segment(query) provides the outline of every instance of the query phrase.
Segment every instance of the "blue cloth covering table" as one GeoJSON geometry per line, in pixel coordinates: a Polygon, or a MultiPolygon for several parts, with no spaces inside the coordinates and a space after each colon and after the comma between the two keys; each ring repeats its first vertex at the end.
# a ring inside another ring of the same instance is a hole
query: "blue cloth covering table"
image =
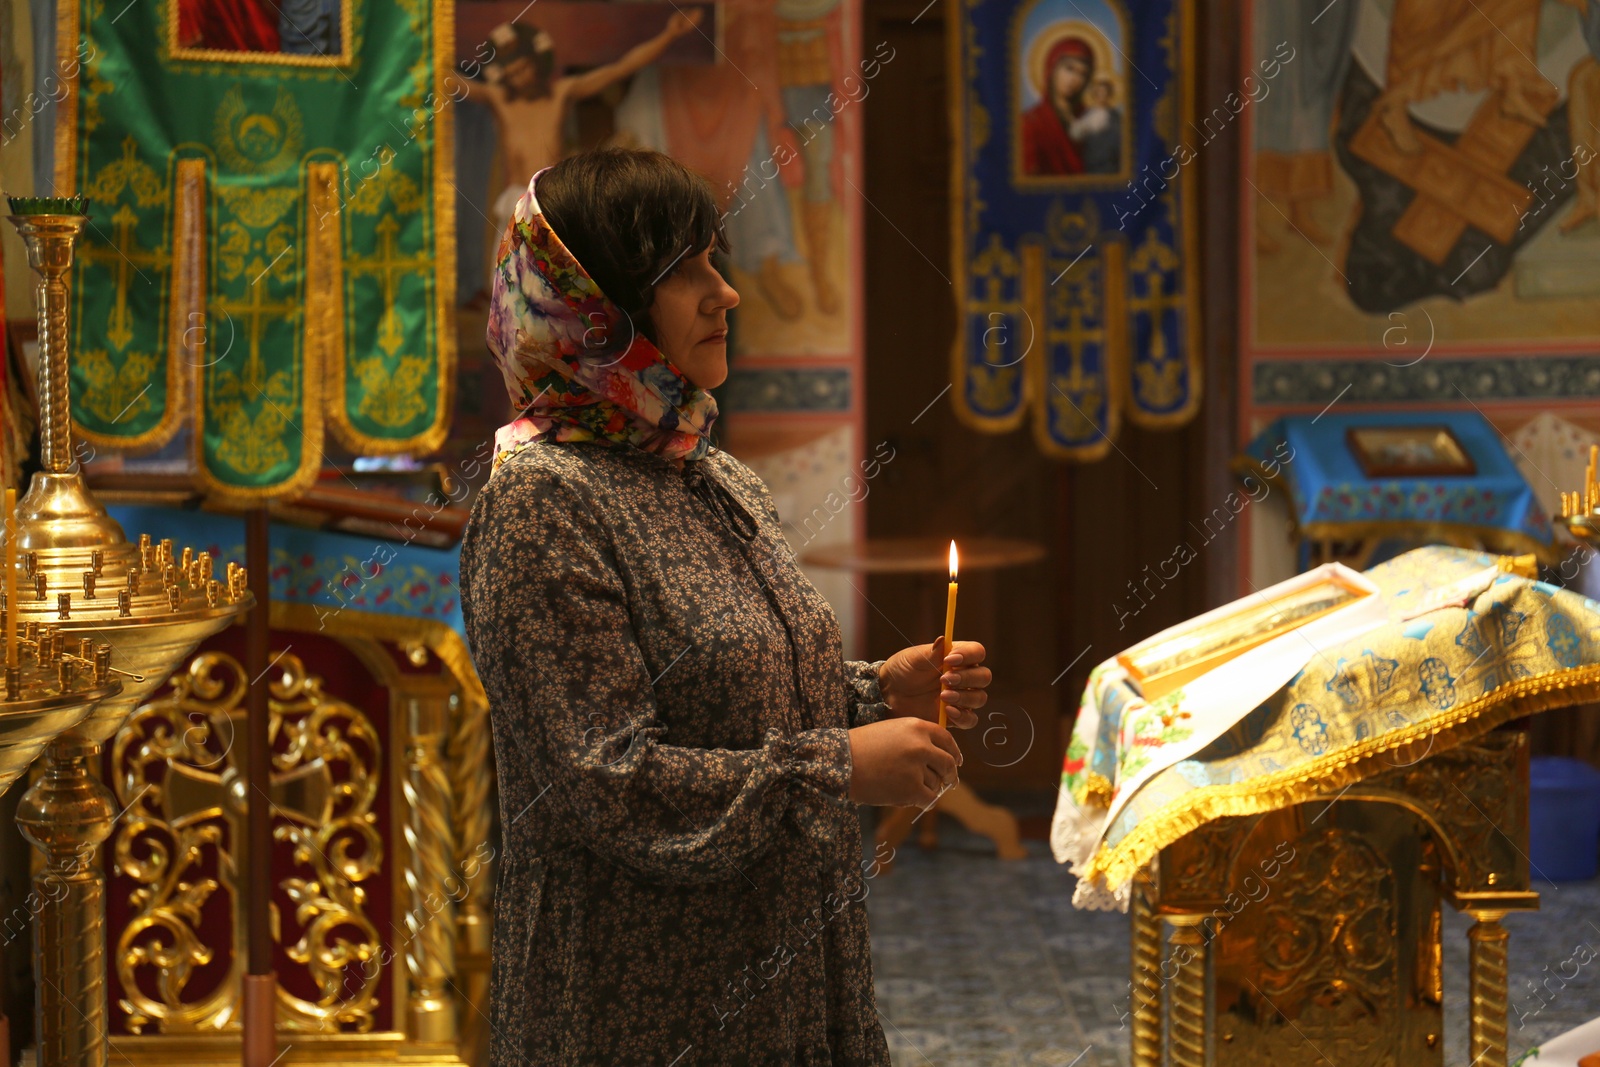
{"type": "Polygon", "coordinates": [[[1239,474],[1259,476],[1288,494],[1290,513],[1302,543],[1302,568],[1309,564],[1310,542],[1367,541],[1371,547],[1386,539],[1418,544],[1438,542],[1510,553],[1532,553],[1548,564],[1559,560],[1549,519],[1529,483],[1508,454],[1500,436],[1477,411],[1439,411],[1343,413],[1328,411],[1316,416],[1290,416],[1277,419],[1251,441],[1234,463],[1239,474]],[[1448,426],[1476,465],[1473,475],[1368,478],[1345,439],[1352,427],[1448,426]]]}

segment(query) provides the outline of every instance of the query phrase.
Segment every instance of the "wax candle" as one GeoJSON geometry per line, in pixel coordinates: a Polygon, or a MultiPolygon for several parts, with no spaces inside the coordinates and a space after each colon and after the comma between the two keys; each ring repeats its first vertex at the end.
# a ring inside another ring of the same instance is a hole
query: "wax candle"
{"type": "Polygon", "coordinates": [[[6,667],[19,667],[17,639],[18,616],[18,602],[16,594],[16,553],[17,531],[16,508],[16,488],[6,488],[5,493],[5,566],[4,587],[6,607],[6,667]]]}
{"type": "Polygon", "coordinates": [[[1585,479],[1583,509],[1586,513],[1591,511],[1600,506],[1600,485],[1597,485],[1597,479],[1600,479],[1600,445],[1591,445],[1589,460],[1585,479]]]}
{"type": "MultiPolygon", "coordinates": [[[[950,544],[949,557],[950,580],[948,588],[947,609],[944,634],[944,652],[947,657],[952,650],[954,639],[954,626],[958,588],[957,578],[958,568],[958,554],[956,544],[952,539],[950,544]]],[[[939,725],[947,728],[947,706],[940,700],[939,709],[939,725]]],[[[941,678],[945,667],[941,661],[939,667],[941,678]]]]}

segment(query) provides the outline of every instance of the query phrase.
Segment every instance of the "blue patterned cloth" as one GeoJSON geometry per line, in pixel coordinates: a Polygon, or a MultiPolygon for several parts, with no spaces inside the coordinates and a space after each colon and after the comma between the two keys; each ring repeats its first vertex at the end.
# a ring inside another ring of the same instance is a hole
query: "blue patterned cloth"
{"type": "MultiPolygon", "coordinates": [[[[439,549],[383,539],[273,523],[269,535],[271,595],[274,601],[312,605],[321,620],[345,610],[437,620],[465,637],[457,586],[459,548],[439,549]]],[[[132,540],[142,531],[212,554],[219,575],[229,561],[245,564],[245,523],[241,516],[145,506],[120,506],[107,509],[132,540]]]]}
{"type": "MultiPolygon", "coordinates": [[[[1518,716],[1591,701],[1600,690],[1600,603],[1544,582],[1493,572],[1497,556],[1450,547],[1430,545],[1373,567],[1365,574],[1380,590],[1389,621],[1356,637],[1320,649],[1284,687],[1194,754],[1155,773],[1113,813],[1110,790],[1131,734],[1134,747],[1163,741],[1160,722],[1124,730],[1126,713],[1149,715],[1150,709],[1125,692],[1107,701],[1093,674],[1085,700],[1098,700],[1100,717],[1081,716],[1068,745],[1051,842],[1058,861],[1074,863],[1079,906],[1104,907],[1122,903],[1131,874],[1164,847],[1212,818],[1277,810],[1428,755],[1442,753],[1518,716]],[[1456,584],[1487,572],[1479,592],[1462,594],[1456,584]],[[1091,786],[1095,774],[1108,781],[1099,796],[1091,786]],[[1420,613],[1438,595],[1443,605],[1420,613]]],[[[1183,689],[1168,695],[1165,712],[1175,724],[1182,711],[1183,689]]]]}
{"type": "Polygon", "coordinates": [[[1407,525],[1422,533],[1441,524],[1463,526],[1463,532],[1490,533],[1491,546],[1509,551],[1534,551],[1547,556],[1552,544],[1552,527],[1531,486],[1510,458],[1498,433],[1479,412],[1436,411],[1339,413],[1325,412],[1318,417],[1294,416],[1277,419],[1247,446],[1238,466],[1256,473],[1276,474],[1288,491],[1292,513],[1303,536],[1312,539],[1371,536],[1364,528],[1382,525],[1386,536],[1405,537],[1407,525]],[[1373,479],[1366,476],[1345,437],[1351,427],[1447,425],[1477,465],[1475,475],[1373,479]]]}

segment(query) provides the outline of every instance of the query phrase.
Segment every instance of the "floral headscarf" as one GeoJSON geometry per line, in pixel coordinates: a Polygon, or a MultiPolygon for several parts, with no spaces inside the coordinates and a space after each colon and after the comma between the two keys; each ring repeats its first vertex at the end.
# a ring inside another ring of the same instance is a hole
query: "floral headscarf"
{"type": "Polygon", "coordinates": [[[534,191],[542,170],[531,179],[499,244],[486,341],[501,369],[512,402],[522,415],[496,432],[494,468],[521,448],[540,440],[569,441],[601,440],[632,445],[669,459],[699,460],[710,449],[709,432],[718,412],[714,397],[694,384],[638,331],[630,316],[608,298],[557,237],[541,213],[534,191]]]}

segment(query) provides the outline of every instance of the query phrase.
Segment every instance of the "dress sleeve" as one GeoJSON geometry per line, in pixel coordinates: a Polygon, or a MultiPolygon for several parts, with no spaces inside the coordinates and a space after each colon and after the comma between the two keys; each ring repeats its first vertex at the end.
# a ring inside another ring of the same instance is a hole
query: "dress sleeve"
{"type": "Polygon", "coordinates": [[[882,697],[879,685],[879,671],[884,661],[845,661],[844,670],[849,692],[848,720],[852,728],[876,722],[888,717],[889,710],[882,697]]]}
{"type": "Polygon", "coordinates": [[[463,545],[463,608],[476,665],[498,718],[496,738],[509,738],[514,749],[497,759],[522,761],[536,791],[541,825],[649,880],[668,883],[706,883],[733,879],[780,842],[833,855],[846,818],[855,818],[848,791],[852,764],[847,730],[834,726],[785,735],[769,730],[762,746],[745,751],[664,745],[651,677],[631,624],[625,590],[614,563],[608,533],[578,493],[547,472],[525,467],[504,473],[484,489],[471,546],[463,545]]]}

